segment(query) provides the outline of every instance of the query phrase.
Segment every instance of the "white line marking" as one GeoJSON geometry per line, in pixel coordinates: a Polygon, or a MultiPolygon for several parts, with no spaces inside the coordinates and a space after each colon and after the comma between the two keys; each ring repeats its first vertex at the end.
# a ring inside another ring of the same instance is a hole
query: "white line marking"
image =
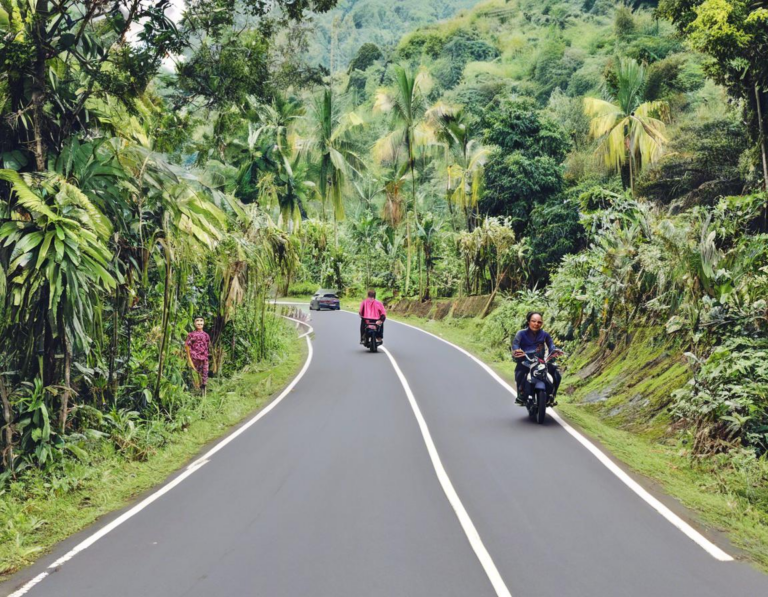
{"type": "MultiPolygon", "coordinates": [[[[134,516],[196,472],[210,461],[210,457],[246,431],[273,409],[291,392],[309,368],[313,355],[313,350],[311,340],[306,336],[308,351],[307,358],[300,372],[284,390],[283,392],[253,418],[237,430],[217,444],[210,450],[187,466],[183,473],[110,523],[86,539],[48,566],[49,570],[58,568],[78,554],[86,549],[113,530],[134,516]]],[[[44,571],[8,597],[20,597],[50,574],[44,571]]]]}
{"type": "Polygon", "coordinates": [[[9,596],[10,597],[21,597],[27,593],[37,584],[50,574],[47,572],[42,572],[9,596]]]}
{"type": "Polygon", "coordinates": [[[298,328],[298,324],[305,325],[308,329],[308,331],[297,337],[300,339],[305,337],[315,332],[312,326],[305,322],[297,319],[282,315],[280,316],[284,318],[296,322],[298,328]]]}
{"type": "MultiPolygon", "coordinates": [[[[657,499],[635,481],[592,442],[572,427],[552,409],[549,414],[558,423],[572,436],[587,449],[611,472],[662,516],[717,560],[725,562],[734,560],[734,558],[706,538],[657,499]]],[[[400,321],[390,320],[400,325],[412,328],[446,343],[467,356],[478,364],[506,390],[516,397],[516,391],[488,365],[464,349],[443,338],[415,326],[400,321]]]]}
{"type": "Polygon", "coordinates": [[[97,541],[122,524],[178,485],[202,467],[204,463],[196,462],[191,465],[180,475],[157,491],[101,529],[76,546],[71,550],[47,567],[50,569],[56,569],[92,545],[97,541]]]}
{"type": "Polygon", "coordinates": [[[511,597],[511,593],[505,584],[490,555],[484,545],[471,519],[466,511],[443,466],[425,420],[421,412],[409,385],[392,354],[384,347],[380,348],[388,357],[403,387],[413,411],[421,432],[438,479],[447,498],[456,514],[461,526],[492,585],[498,597],[511,597]]]}

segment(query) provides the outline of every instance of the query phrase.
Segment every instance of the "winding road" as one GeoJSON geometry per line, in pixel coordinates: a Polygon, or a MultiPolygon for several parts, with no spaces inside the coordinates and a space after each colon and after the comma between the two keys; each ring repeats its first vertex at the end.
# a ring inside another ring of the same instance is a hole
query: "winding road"
{"type": "Polygon", "coordinates": [[[0,596],[63,597],[633,597],[767,596],[768,576],[730,557],[734,550],[686,522],[686,513],[664,496],[654,497],[555,414],[540,426],[530,422],[525,411],[513,405],[509,389],[471,356],[433,336],[395,321],[386,322],[385,351],[371,355],[356,343],[357,316],[344,312],[312,313],[313,337],[303,375],[281,397],[133,507],[117,513],[59,546],[54,552],[0,586],[0,596]]]}

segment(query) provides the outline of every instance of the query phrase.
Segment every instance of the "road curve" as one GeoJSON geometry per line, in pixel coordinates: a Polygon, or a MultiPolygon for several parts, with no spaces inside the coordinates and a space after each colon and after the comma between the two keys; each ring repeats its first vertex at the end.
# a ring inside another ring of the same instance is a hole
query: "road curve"
{"type": "MultiPolygon", "coordinates": [[[[386,355],[365,353],[356,343],[357,317],[344,312],[313,313],[314,357],[303,378],[280,404],[167,493],[26,591],[32,597],[230,597],[355,597],[432,596],[491,597],[498,595],[437,478],[421,432],[402,385],[386,355]]],[[[510,395],[479,366],[456,349],[417,330],[388,321],[385,339],[425,419],[446,474],[512,597],[607,597],[768,595],[768,577],[740,562],[719,562],[653,510],[552,419],[542,426],[530,423],[524,411],[511,405],[510,395]]],[[[0,596],[12,594],[79,542],[96,531],[96,527],[67,542],[29,569],[0,586],[0,596]]]]}

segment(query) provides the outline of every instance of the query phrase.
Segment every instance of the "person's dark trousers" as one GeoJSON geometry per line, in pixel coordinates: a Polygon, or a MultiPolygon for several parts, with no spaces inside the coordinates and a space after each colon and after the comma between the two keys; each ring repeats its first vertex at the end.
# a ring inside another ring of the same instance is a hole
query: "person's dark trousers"
{"type": "Polygon", "coordinates": [[[549,364],[548,369],[553,378],[553,396],[556,397],[558,390],[562,377],[560,372],[558,368],[553,364],[549,364]]]}
{"type": "Polygon", "coordinates": [[[526,378],[529,370],[519,362],[516,367],[515,372],[516,389],[518,392],[519,396],[523,396],[527,393],[526,390],[526,385],[527,383],[526,378]]]}

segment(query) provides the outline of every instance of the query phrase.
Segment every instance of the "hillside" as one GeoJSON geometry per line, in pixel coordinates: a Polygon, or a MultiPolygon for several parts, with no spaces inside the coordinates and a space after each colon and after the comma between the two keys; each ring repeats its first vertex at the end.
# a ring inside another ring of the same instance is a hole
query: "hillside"
{"type": "Polygon", "coordinates": [[[333,45],[334,61],[334,69],[344,70],[360,47],[366,43],[372,43],[384,49],[393,48],[400,40],[404,34],[414,29],[451,17],[458,11],[475,5],[478,0],[341,0],[333,10],[314,17],[313,27],[315,36],[307,53],[308,61],[314,64],[318,62],[326,67],[330,66],[331,50],[333,45]]]}

